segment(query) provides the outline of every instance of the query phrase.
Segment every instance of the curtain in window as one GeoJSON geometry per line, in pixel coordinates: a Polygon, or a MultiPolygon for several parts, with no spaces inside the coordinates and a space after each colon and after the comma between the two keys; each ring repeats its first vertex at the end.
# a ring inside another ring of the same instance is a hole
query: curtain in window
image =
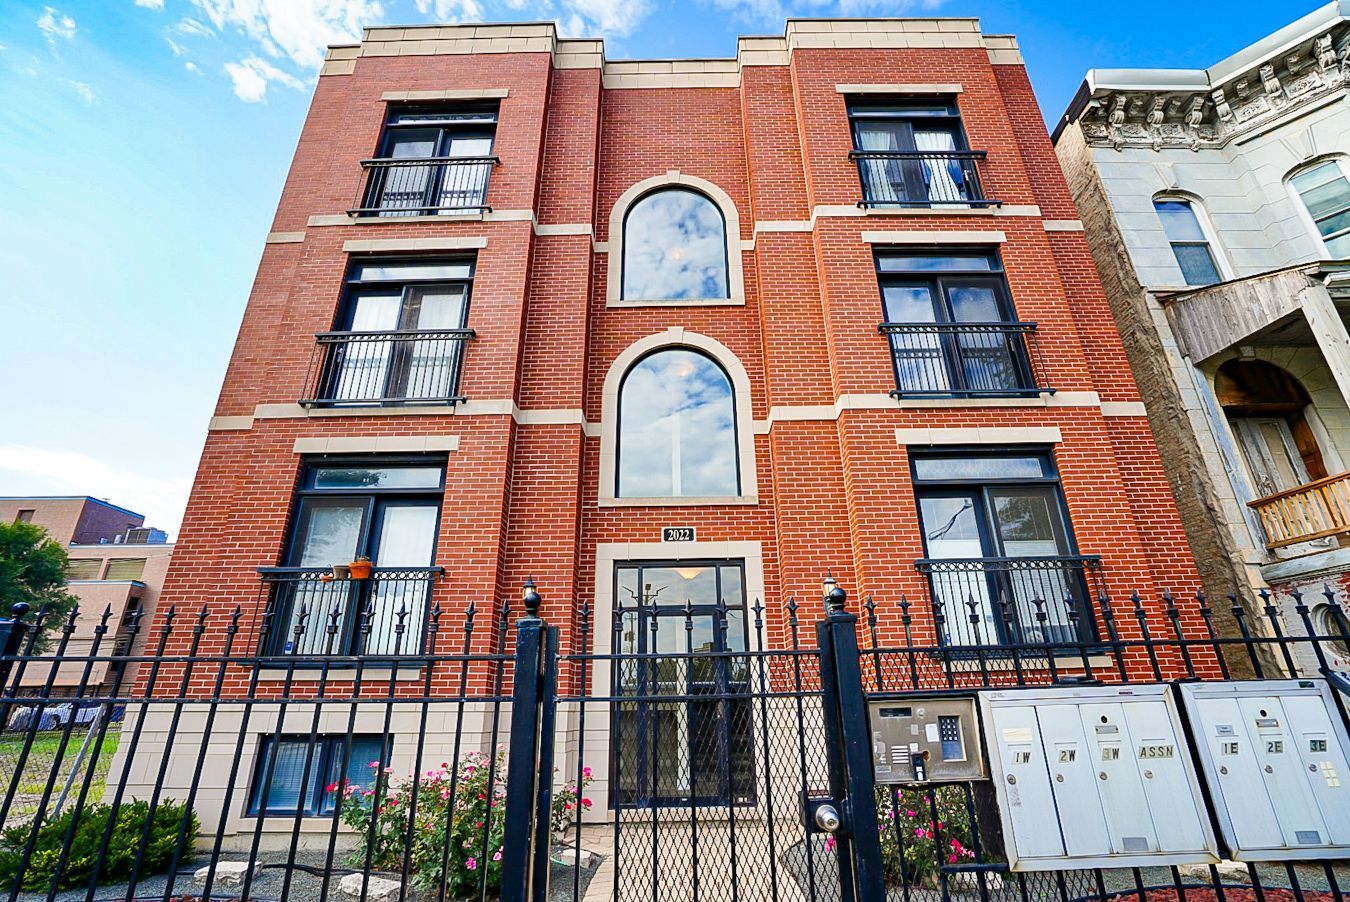
{"type": "MultiPolygon", "coordinates": [[[[867,199],[874,203],[891,203],[905,200],[904,174],[901,160],[892,158],[871,158],[862,160],[867,199]]],[[[863,126],[858,130],[862,151],[887,152],[900,152],[898,135],[893,129],[863,126]]]]}
{"type": "MultiPolygon", "coordinates": [[[[948,202],[964,200],[968,197],[960,161],[953,158],[925,158],[921,164],[929,201],[948,202]]],[[[955,138],[950,131],[927,131],[915,129],[914,136],[916,148],[919,152],[951,152],[956,150],[955,138]]]]}

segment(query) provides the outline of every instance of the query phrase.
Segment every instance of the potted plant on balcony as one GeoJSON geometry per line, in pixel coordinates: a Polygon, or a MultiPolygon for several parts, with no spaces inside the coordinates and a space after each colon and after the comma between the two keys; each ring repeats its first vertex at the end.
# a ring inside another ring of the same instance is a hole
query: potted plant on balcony
{"type": "Polygon", "coordinates": [[[351,578],[351,569],[349,564],[333,564],[331,570],[331,578],[335,580],[345,580],[351,578]]]}
{"type": "Polygon", "coordinates": [[[363,555],[357,557],[348,565],[350,578],[354,580],[364,580],[370,577],[372,569],[372,564],[369,557],[363,555]]]}

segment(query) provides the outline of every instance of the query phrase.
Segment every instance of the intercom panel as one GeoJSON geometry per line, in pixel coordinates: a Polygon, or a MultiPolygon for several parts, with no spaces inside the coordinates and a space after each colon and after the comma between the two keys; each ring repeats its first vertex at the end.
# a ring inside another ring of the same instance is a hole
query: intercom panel
{"type": "Polygon", "coordinates": [[[877,701],[870,703],[870,720],[875,779],[878,784],[922,782],[946,782],[982,779],[986,776],[974,697],[954,698],[915,698],[892,701],[877,701]]]}

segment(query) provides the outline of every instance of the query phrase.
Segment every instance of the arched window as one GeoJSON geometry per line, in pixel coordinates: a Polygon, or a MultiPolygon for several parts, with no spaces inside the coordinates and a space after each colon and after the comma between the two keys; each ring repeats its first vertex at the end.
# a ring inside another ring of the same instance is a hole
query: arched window
{"type": "Polygon", "coordinates": [[[740,495],[740,482],[733,388],[725,369],[704,354],[685,348],[666,348],[643,357],[626,372],[619,390],[616,497],[728,497],[740,495]]]}
{"type": "Polygon", "coordinates": [[[704,194],[684,188],[658,189],[642,197],[628,209],[623,225],[622,298],[630,300],[700,300],[729,298],[726,224],[719,208],[704,194]]]}
{"type": "Polygon", "coordinates": [[[1290,186],[1298,196],[1329,256],[1334,259],[1350,258],[1350,181],[1347,177],[1346,158],[1334,158],[1317,163],[1293,174],[1288,180],[1290,186]]]}
{"type": "Polygon", "coordinates": [[[1180,196],[1160,196],[1154,198],[1153,204],[1187,286],[1207,286],[1223,280],[1211,236],[1198,214],[1194,203],[1188,198],[1180,196]]]}

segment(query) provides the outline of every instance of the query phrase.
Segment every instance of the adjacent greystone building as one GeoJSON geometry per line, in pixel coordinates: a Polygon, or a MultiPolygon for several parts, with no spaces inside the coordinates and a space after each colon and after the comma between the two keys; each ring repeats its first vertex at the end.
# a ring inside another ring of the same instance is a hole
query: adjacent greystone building
{"type": "MultiPolygon", "coordinates": [[[[1289,617],[1301,617],[1287,590],[1302,589],[1316,624],[1330,635],[1345,635],[1344,590],[1350,580],[1350,348],[1345,319],[1350,296],[1350,20],[1350,0],[1329,3],[1207,69],[1095,69],[1090,72],[1052,135],[1147,407],[1207,590],[1220,596],[1274,586],[1289,617]],[[1327,585],[1342,598],[1340,607],[1321,594],[1327,585]]],[[[1343,661],[1350,657],[1342,641],[1333,648],[1343,661]]]]}

